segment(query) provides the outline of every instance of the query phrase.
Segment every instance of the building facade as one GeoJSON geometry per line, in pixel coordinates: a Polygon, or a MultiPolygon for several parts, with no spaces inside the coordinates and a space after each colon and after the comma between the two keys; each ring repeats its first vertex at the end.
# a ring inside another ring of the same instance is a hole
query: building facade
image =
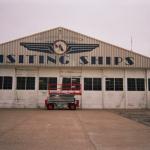
{"type": "Polygon", "coordinates": [[[127,109],[144,108],[150,108],[150,58],[99,40],[87,36],[61,27],[39,33],[12,41],[6,43],[0,44],[0,108],[44,108],[44,101],[48,94],[48,84],[50,83],[54,84],[71,83],[80,83],[81,85],[82,95],[76,97],[80,103],[80,108],[92,108],[105,109],[114,108],[119,109],[123,108],[127,109]]]}

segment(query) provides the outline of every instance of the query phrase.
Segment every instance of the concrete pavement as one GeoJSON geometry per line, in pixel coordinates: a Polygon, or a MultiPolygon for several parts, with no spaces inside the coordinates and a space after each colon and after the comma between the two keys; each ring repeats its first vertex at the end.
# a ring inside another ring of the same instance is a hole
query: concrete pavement
{"type": "Polygon", "coordinates": [[[122,117],[115,113],[109,111],[101,110],[79,110],[75,111],[63,110],[56,110],[52,111],[33,109],[0,109],[0,150],[150,150],[150,127],[141,124],[123,117],[122,117]]]}

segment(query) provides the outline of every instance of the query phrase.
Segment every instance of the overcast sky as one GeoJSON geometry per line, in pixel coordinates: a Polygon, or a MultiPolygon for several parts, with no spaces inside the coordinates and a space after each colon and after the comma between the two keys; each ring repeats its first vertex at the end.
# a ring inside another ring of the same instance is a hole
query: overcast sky
{"type": "Polygon", "coordinates": [[[1,43],[32,34],[60,26],[79,32],[98,39],[127,49],[131,49],[131,35],[133,39],[133,51],[143,54],[150,57],[150,0],[0,0],[0,43],[1,43]]]}

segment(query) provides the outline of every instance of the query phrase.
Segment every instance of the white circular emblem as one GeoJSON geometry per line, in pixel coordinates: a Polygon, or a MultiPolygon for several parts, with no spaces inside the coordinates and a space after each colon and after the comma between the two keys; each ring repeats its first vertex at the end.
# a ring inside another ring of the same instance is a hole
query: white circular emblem
{"type": "Polygon", "coordinates": [[[67,45],[65,41],[59,40],[60,41],[55,41],[53,47],[54,45],[54,51],[55,53],[60,55],[65,53],[67,50],[67,45]]]}

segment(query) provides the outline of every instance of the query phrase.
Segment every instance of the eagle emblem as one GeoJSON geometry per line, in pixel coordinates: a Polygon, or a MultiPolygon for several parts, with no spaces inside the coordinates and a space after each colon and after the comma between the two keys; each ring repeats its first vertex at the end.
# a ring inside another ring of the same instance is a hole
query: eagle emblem
{"type": "Polygon", "coordinates": [[[98,45],[100,44],[82,44],[70,43],[66,43],[66,42],[62,40],[58,40],[52,43],[35,43],[21,42],[20,45],[28,49],[28,50],[42,52],[54,54],[54,53],[59,55],[66,54],[78,53],[91,51],[100,46],[98,45]]]}

